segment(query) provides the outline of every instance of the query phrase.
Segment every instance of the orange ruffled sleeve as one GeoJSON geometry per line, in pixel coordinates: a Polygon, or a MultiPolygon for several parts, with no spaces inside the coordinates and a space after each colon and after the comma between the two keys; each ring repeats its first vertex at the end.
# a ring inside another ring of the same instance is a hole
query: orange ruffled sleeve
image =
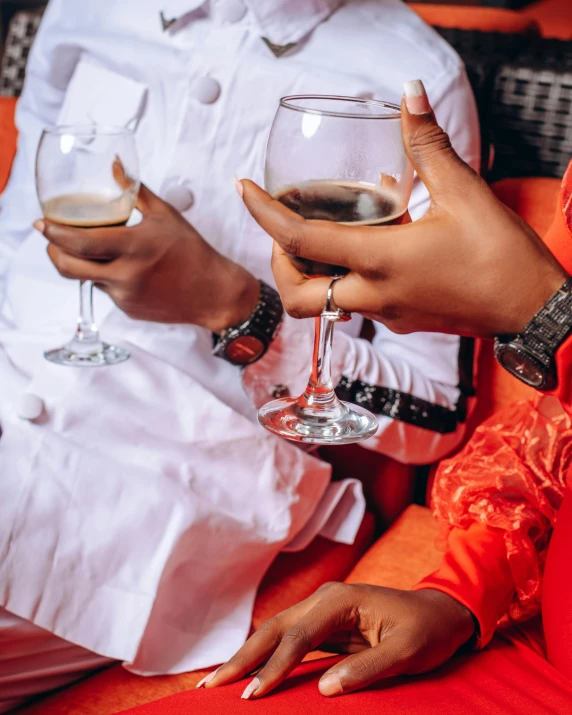
{"type": "MultiPolygon", "coordinates": [[[[432,497],[433,507],[447,537],[447,549],[440,569],[417,585],[416,589],[431,588],[446,592],[469,608],[479,623],[478,647],[486,646],[497,626],[528,618],[540,611],[542,580],[549,542],[563,496],[572,460],[572,336],[562,345],[557,354],[558,387],[550,397],[539,397],[537,401],[517,403],[499,412],[478,428],[470,441],[460,454],[442,463],[436,477],[432,497]]],[[[558,212],[545,241],[566,270],[572,274],[572,163],[564,179],[558,212]]]]}
{"type": "Polygon", "coordinates": [[[542,577],[550,536],[561,504],[567,477],[572,461],[572,427],[570,417],[553,397],[540,397],[537,402],[520,402],[500,411],[478,428],[470,441],[460,454],[442,464],[437,474],[433,491],[432,506],[447,536],[447,551],[440,569],[420,583],[417,588],[434,588],[446,592],[467,606],[478,620],[480,627],[479,647],[485,645],[498,625],[526,619],[539,612],[542,577]]]}

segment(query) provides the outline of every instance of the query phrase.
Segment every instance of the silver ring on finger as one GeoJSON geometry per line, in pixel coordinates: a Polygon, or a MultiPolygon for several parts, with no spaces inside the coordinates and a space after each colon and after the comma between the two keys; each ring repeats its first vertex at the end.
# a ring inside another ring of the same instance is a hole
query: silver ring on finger
{"type": "Polygon", "coordinates": [[[328,288],[325,307],[322,312],[322,316],[333,321],[345,322],[351,319],[351,314],[336,305],[333,294],[334,284],[345,276],[335,276],[332,280],[328,288]]]}

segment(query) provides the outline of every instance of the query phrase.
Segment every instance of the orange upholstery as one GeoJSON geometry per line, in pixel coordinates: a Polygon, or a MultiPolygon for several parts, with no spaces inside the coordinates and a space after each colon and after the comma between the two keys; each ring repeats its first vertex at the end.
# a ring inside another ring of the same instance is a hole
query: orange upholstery
{"type": "Polygon", "coordinates": [[[526,17],[535,21],[540,27],[541,34],[545,37],[557,38],[567,40],[572,38],[572,6],[569,0],[538,0],[529,6],[522,9],[521,14],[526,17]]]}
{"type": "MultiPolygon", "coordinates": [[[[256,628],[270,617],[310,595],[322,584],[331,580],[343,580],[372,542],[374,519],[367,513],[354,545],[350,546],[342,545],[318,538],[302,553],[280,555],[262,582],[254,609],[253,624],[256,628]]],[[[130,673],[118,664],[18,711],[29,715],[108,715],[194,687],[208,671],[197,671],[175,676],[141,677],[130,673]]]]}
{"type": "Polygon", "coordinates": [[[345,580],[349,583],[366,583],[400,589],[409,589],[439,567],[443,555],[437,548],[438,526],[429,509],[416,505],[410,505],[383,536],[369,550],[361,559],[345,580]]]}
{"type": "Polygon", "coordinates": [[[537,33],[539,29],[535,19],[516,11],[503,9],[445,4],[410,3],[409,6],[429,25],[470,30],[491,31],[510,33],[522,33],[526,32],[537,33]]]}
{"type": "Polygon", "coordinates": [[[0,96],[0,194],[4,189],[9,177],[13,160],[16,152],[17,132],[14,123],[14,114],[17,101],[15,97],[6,97],[0,96]]]}

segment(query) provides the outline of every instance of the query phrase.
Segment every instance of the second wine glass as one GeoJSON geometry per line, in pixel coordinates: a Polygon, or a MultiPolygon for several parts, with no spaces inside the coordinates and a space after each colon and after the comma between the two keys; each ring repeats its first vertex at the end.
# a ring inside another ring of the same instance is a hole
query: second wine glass
{"type": "MultiPolygon", "coordinates": [[[[387,102],[348,97],[305,95],[284,97],[281,101],[269,137],[265,169],[265,187],[272,195],[289,208],[307,219],[317,219],[355,225],[387,224],[400,220],[407,209],[413,182],[413,172],[405,153],[401,133],[400,107],[387,102]]],[[[282,398],[269,403],[259,411],[259,422],[269,431],[292,440],[315,444],[344,444],[357,442],[372,436],[379,426],[374,415],[362,407],[340,401],[335,394],[331,373],[331,358],[334,324],[342,315],[326,308],[320,317],[316,318],[312,370],[306,390],[299,398],[282,398]]],[[[293,264],[308,276],[331,276],[333,280],[341,278],[348,271],[343,267],[292,257],[293,264]]]]}
{"type": "MultiPolygon", "coordinates": [[[[38,196],[45,217],[51,221],[83,229],[108,227],[126,224],[136,203],[140,184],[137,152],[133,132],[122,127],[91,126],[58,126],[44,130],[39,145],[36,160],[36,180],[38,196]]],[[[126,348],[101,342],[93,313],[93,282],[83,280],[80,284],[80,311],[75,332],[71,340],[62,347],[45,352],[46,360],[61,365],[79,367],[95,367],[120,363],[130,358],[126,348]]]]}

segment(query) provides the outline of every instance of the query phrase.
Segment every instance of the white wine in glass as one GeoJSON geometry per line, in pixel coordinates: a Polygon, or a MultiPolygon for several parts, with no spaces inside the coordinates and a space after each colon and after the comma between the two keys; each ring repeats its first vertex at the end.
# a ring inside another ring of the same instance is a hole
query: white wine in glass
{"type": "MultiPolygon", "coordinates": [[[[133,133],[122,127],[95,126],[58,126],[44,130],[39,144],[36,161],[36,181],[38,194],[44,217],[53,222],[82,229],[99,228],[125,225],[135,206],[140,185],[137,153],[133,133]]],[[[81,281],[80,286],[80,310],[75,332],[71,340],[64,346],[45,352],[46,359],[56,364],[78,367],[95,367],[120,363],[130,358],[126,348],[102,342],[93,315],[93,285],[91,281],[81,281]]]]}

